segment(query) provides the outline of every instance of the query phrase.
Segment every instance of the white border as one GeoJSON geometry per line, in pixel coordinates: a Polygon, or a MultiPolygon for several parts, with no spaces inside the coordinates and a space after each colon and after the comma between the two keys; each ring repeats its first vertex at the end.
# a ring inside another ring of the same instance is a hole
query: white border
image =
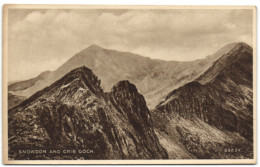
{"type": "MultiPolygon", "coordinates": [[[[134,5],[249,5],[260,6],[259,4],[260,0],[249,0],[251,1],[245,0],[215,0],[217,1],[212,0],[208,1],[198,0],[184,0],[186,1],[178,0],[173,1],[161,0],[151,0],[147,1],[143,0],[129,0],[121,1],[101,0],[88,0],[90,1],[78,0],[61,1],[53,0],[40,0],[36,1],[30,0],[12,0],[6,1],[8,0],[2,0],[1,3],[2,4],[6,3],[10,4],[11,3],[16,4],[20,3],[27,4],[109,4],[134,5]]],[[[2,64],[1,62],[0,68],[2,71],[2,64]]],[[[257,20],[259,21],[259,17],[258,16],[257,20]]],[[[257,47],[259,47],[259,44],[257,44],[257,47]]],[[[257,58],[257,62],[259,63],[259,61],[257,58]]],[[[260,100],[257,100],[257,102],[260,102],[260,100]]],[[[259,114],[257,116],[259,120],[259,114]]],[[[257,73],[257,77],[258,75],[260,73],[257,73]]],[[[0,154],[2,154],[2,150],[1,152],[0,154]]]]}

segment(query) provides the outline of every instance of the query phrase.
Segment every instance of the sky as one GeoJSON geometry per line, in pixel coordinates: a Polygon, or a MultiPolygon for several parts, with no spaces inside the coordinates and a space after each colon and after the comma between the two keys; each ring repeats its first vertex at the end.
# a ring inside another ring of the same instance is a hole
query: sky
{"type": "Polygon", "coordinates": [[[28,79],[36,76],[42,72],[48,70],[55,70],[61,65],[78,52],[92,44],[96,44],[102,47],[115,50],[131,52],[155,59],[182,61],[188,61],[205,58],[207,56],[212,54],[225,45],[230,43],[239,42],[244,42],[252,46],[253,34],[253,15],[252,10],[240,9],[169,9],[165,10],[151,9],[134,9],[130,10],[120,9],[86,9],[70,10],[58,9],[52,10],[10,9],[8,13],[8,80],[11,81],[28,79]]]}

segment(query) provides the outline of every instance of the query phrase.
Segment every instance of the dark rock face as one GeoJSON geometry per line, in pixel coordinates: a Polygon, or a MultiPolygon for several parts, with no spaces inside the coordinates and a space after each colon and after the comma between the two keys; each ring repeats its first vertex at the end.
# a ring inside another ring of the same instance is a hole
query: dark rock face
{"type": "Polygon", "coordinates": [[[113,87],[110,93],[110,99],[112,103],[119,112],[126,117],[127,117],[130,124],[133,125],[134,131],[137,132],[134,137],[136,141],[135,146],[142,148],[146,151],[140,157],[144,157],[148,155],[151,157],[160,157],[160,153],[161,154],[165,155],[166,153],[164,149],[162,149],[154,132],[153,126],[149,109],[147,108],[145,100],[143,96],[139,94],[135,86],[127,81],[120,81],[117,85],[113,87]],[[143,146],[148,146],[148,150],[147,148],[143,146]]]}
{"type": "Polygon", "coordinates": [[[9,157],[13,159],[77,159],[81,158],[88,159],[159,159],[168,158],[167,153],[160,144],[154,132],[152,123],[150,113],[146,106],[143,96],[139,94],[135,86],[127,81],[120,82],[114,87],[110,93],[104,93],[100,86],[100,82],[90,69],[82,67],[72,71],[50,86],[38,92],[23,102],[18,106],[9,111],[9,157]],[[93,150],[88,154],[82,154],[77,152],[76,154],[37,154],[30,155],[18,154],[16,150],[35,149],[41,148],[47,149],[58,149],[93,150]]]}
{"type": "Polygon", "coordinates": [[[205,122],[211,125],[213,125],[221,129],[226,129],[232,131],[236,131],[237,121],[236,116],[231,111],[227,110],[223,107],[221,103],[224,102],[210,87],[206,87],[196,82],[191,82],[184,87],[180,88],[178,94],[177,93],[178,98],[174,99],[165,105],[158,106],[157,110],[176,111],[182,117],[187,119],[191,119],[195,116],[198,117],[205,122]]]}
{"type": "MultiPolygon", "coordinates": [[[[203,74],[194,81],[187,84],[173,91],[166,97],[165,101],[161,102],[156,108],[154,116],[156,120],[160,122],[159,115],[166,114],[171,119],[176,119],[176,114],[186,120],[192,121],[198,118],[209,125],[215,127],[221,131],[225,131],[237,133],[248,140],[250,149],[252,152],[253,130],[253,81],[253,76],[252,71],[253,63],[252,48],[243,43],[238,43],[234,48],[220,58],[203,74]]],[[[177,132],[183,136],[182,130],[186,131],[184,129],[178,128],[177,132]]],[[[202,127],[201,131],[203,131],[202,127]]]]}

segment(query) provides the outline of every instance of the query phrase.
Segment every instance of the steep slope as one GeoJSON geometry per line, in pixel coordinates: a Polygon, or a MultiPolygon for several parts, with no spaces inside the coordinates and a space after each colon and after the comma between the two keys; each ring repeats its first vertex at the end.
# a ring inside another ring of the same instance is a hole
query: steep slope
{"type": "Polygon", "coordinates": [[[12,93],[8,93],[8,109],[10,109],[18,105],[27,98],[25,98],[25,97],[13,95],[12,93]]]}
{"type": "Polygon", "coordinates": [[[81,67],[72,71],[48,87],[38,92],[20,104],[9,111],[9,127],[8,131],[9,143],[9,158],[14,159],[104,159],[160,159],[168,157],[166,152],[159,143],[154,131],[151,119],[150,113],[147,107],[143,96],[139,94],[135,86],[127,81],[121,81],[114,87],[110,93],[104,93],[100,86],[100,80],[93,74],[91,70],[85,67],[81,67]],[[44,154],[18,154],[18,150],[26,150],[29,149],[44,149],[48,152],[44,154]],[[75,150],[75,153],[67,153],[53,154],[48,151],[55,150],[75,150]],[[82,153],[78,150],[88,150],[88,153],[82,153]]]}
{"type": "Polygon", "coordinates": [[[56,70],[48,74],[46,78],[37,82],[30,86],[25,85],[27,89],[22,85],[20,89],[13,89],[14,85],[20,85],[24,82],[20,82],[10,85],[9,90],[15,91],[14,94],[28,97],[47,86],[48,86],[60,78],[73,69],[84,65],[92,70],[102,80],[101,86],[105,91],[109,91],[116,83],[122,80],[128,80],[136,85],[138,89],[145,97],[149,108],[154,108],[158,103],[158,101],[162,101],[171,90],[183,85],[188,82],[192,81],[196,78],[209,67],[211,66],[213,61],[218,58],[222,53],[227,51],[231,47],[225,47],[223,48],[215,54],[204,59],[187,62],[168,61],[156,60],[126,52],[120,52],[102,48],[96,45],[91,45],[91,46],[79,52],[56,70]]]}
{"type": "Polygon", "coordinates": [[[165,130],[165,127],[171,127],[165,133],[175,133],[168,135],[178,136],[181,145],[185,146],[188,152],[192,153],[199,158],[223,158],[221,152],[227,148],[237,148],[241,151],[235,153],[233,152],[226,155],[230,158],[252,158],[253,154],[253,150],[252,146],[253,136],[253,80],[252,70],[253,64],[252,48],[244,43],[237,43],[232,49],[221,57],[204,73],[195,80],[171,92],[164,101],[159,104],[153,114],[154,121],[158,129],[165,130]],[[209,141],[213,146],[206,149],[204,148],[209,141]],[[211,133],[205,133],[206,129],[210,129],[211,133]],[[185,139],[194,137],[194,141],[185,139]],[[194,147],[197,149],[189,149],[194,147]]]}

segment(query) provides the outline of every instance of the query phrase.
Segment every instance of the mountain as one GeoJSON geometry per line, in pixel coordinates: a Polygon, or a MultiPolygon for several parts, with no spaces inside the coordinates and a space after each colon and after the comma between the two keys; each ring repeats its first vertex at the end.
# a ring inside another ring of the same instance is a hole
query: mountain
{"type": "Polygon", "coordinates": [[[13,82],[8,85],[8,91],[12,91],[13,92],[25,90],[28,88],[29,88],[35,85],[36,83],[37,82],[41,80],[43,80],[52,72],[50,71],[47,71],[43,72],[36,77],[34,78],[23,81],[13,82]]]}
{"type": "Polygon", "coordinates": [[[164,148],[160,145],[153,128],[150,112],[146,105],[144,97],[140,94],[135,86],[128,81],[121,81],[114,86],[110,92],[104,93],[100,85],[100,80],[95,76],[91,70],[83,66],[73,70],[54,83],[33,95],[24,101],[19,105],[9,110],[8,121],[8,130],[9,158],[12,159],[105,159],[164,159],[169,158],[164,148]],[[20,154],[17,150],[47,150],[47,154],[20,154]],[[50,150],[75,150],[75,152],[55,154],[50,150]],[[79,150],[87,150],[88,153],[79,152],[79,150]]]}
{"type": "Polygon", "coordinates": [[[13,94],[28,97],[56,81],[70,71],[81,66],[85,66],[93,70],[93,72],[102,80],[101,86],[105,91],[109,91],[116,83],[122,80],[128,80],[136,85],[138,89],[144,96],[147,102],[148,108],[153,108],[161,101],[173,90],[197,78],[202,73],[211,66],[214,61],[220,57],[224,53],[229,51],[233,44],[231,44],[224,47],[214,54],[209,56],[204,59],[189,62],[167,61],[152,59],[135,54],[106,49],[96,45],[92,45],[76,54],[56,70],[52,72],[49,72],[42,78],[37,77],[33,79],[12,84],[8,88],[13,94]]]}
{"type": "MultiPolygon", "coordinates": [[[[155,124],[156,130],[162,145],[167,149],[167,145],[172,145],[186,149],[182,156],[190,157],[194,156],[198,158],[253,158],[253,55],[252,48],[244,43],[236,43],[231,50],[223,54],[219,59],[214,62],[212,66],[196,79],[175,90],[168,94],[164,101],[161,102],[152,113],[153,119],[155,124]],[[228,149],[233,151],[229,153],[228,149]]],[[[170,157],[176,155],[175,150],[170,150],[168,146],[168,150],[170,157]]]]}

